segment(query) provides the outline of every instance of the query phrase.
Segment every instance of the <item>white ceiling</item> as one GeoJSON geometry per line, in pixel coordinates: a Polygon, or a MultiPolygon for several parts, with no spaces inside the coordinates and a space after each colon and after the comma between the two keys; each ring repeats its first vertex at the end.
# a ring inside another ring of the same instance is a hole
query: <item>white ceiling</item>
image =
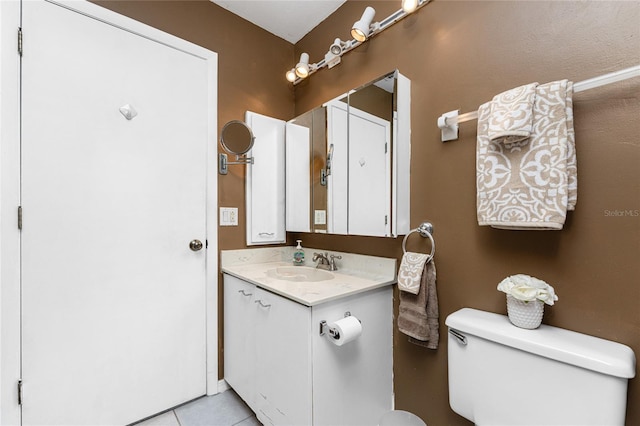
{"type": "Polygon", "coordinates": [[[347,0],[210,0],[216,4],[270,32],[294,44],[298,41],[341,6],[347,0]]]}

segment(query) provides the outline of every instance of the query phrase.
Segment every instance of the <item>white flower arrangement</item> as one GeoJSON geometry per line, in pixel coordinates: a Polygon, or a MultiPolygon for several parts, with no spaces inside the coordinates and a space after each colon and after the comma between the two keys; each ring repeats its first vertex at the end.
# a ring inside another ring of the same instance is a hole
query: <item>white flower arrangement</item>
{"type": "Polygon", "coordinates": [[[553,305],[558,298],[553,287],[540,279],[523,274],[517,274],[506,278],[498,284],[497,289],[521,301],[526,302],[537,300],[541,301],[548,305],[553,305]]]}

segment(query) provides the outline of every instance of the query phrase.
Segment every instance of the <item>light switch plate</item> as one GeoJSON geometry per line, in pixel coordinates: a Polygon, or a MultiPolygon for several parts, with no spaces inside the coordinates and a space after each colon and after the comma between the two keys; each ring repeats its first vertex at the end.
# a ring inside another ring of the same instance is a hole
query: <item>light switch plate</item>
{"type": "Polygon", "coordinates": [[[314,213],[315,213],[314,222],[315,225],[325,225],[326,223],[326,210],[315,210],[314,213]]]}
{"type": "Polygon", "coordinates": [[[220,207],[220,226],[238,226],[238,208],[228,207],[220,207]]]}

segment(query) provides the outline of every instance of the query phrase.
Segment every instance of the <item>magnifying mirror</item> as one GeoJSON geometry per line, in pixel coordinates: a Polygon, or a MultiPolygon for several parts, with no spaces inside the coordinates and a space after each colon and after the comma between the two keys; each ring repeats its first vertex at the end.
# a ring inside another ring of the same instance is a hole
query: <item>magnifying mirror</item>
{"type": "Polygon", "coordinates": [[[237,120],[232,120],[224,125],[221,132],[221,143],[224,149],[230,153],[238,155],[246,154],[252,147],[254,142],[254,138],[251,130],[244,122],[237,120]]]}
{"type": "Polygon", "coordinates": [[[228,164],[253,164],[253,158],[244,156],[253,146],[255,139],[251,130],[244,122],[237,120],[232,120],[225,124],[221,131],[220,143],[225,150],[230,153],[236,155],[236,161],[230,163],[227,159],[227,154],[223,153],[219,154],[219,173],[224,175],[228,173],[228,164]]]}

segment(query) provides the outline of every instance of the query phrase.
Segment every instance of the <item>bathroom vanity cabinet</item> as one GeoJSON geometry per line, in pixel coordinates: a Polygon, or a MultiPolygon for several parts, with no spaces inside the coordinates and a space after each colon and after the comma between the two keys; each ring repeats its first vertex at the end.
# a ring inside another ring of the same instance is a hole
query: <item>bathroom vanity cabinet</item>
{"type": "Polygon", "coordinates": [[[389,285],[337,298],[310,306],[271,292],[252,283],[224,273],[224,327],[225,351],[224,360],[225,380],[255,412],[259,420],[266,425],[374,425],[382,415],[393,408],[392,369],[392,289],[389,285]],[[327,335],[320,336],[320,324],[323,319],[330,323],[344,317],[347,311],[362,322],[362,334],[356,339],[341,346],[334,344],[327,335]]]}

